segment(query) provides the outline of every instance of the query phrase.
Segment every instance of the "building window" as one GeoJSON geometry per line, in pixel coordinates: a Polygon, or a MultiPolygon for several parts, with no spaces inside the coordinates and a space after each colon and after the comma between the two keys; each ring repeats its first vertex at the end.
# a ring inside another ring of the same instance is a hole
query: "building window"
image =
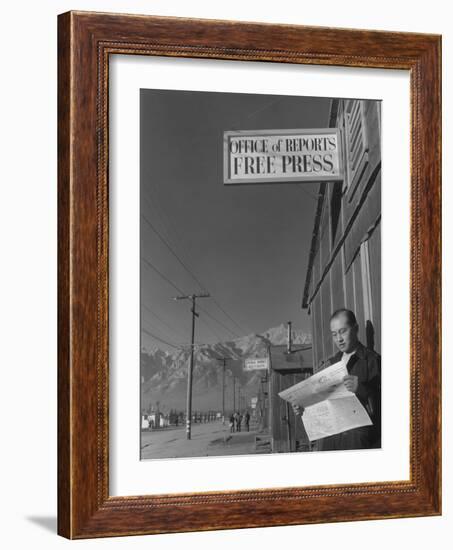
{"type": "Polygon", "coordinates": [[[344,116],[345,138],[345,146],[346,152],[345,164],[347,175],[347,187],[349,199],[351,201],[357,189],[361,177],[368,163],[368,153],[369,149],[365,121],[364,101],[360,100],[345,100],[344,116]]]}

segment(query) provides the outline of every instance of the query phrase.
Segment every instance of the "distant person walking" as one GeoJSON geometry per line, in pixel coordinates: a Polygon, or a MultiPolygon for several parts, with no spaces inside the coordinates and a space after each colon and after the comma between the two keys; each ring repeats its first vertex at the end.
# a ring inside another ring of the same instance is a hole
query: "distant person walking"
{"type": "Polygon", "coordinates": [[[233,433],[234,431],[235,418],[233,413],[232,413],[229,418],[229,421],[230,433],[233,433]]]}
{"type": "Polygon", "coordinates": [[[236,422],[237,426],[237,432],[241,432],[242,415],[238,412],[237,414],[237,418],[236,422]]]}
{"type": "Polygon", "coordinates": [[[248,411],[247,411],[245,415],[244,414],[244,418],[245,426],[248,433],[249,431],[250,415],[248,411]]]}

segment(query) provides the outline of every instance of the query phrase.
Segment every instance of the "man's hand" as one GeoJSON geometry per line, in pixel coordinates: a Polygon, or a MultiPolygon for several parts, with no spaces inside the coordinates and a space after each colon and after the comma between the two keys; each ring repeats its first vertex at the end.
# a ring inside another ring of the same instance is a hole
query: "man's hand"
{"type": "Polygon", "coordinates": [[[304,408],[294,404],[292,404],[292,408],[295,415],[297,415],[302,416],[304,412],[304,408]]]}
{"type": "Polygon", "coordinates": [[[345,386],[347,390],[351,392],[356,393],[356,392],[358,388],[358,377],[354,375],[346,375],[343,380],[345,386]]]}

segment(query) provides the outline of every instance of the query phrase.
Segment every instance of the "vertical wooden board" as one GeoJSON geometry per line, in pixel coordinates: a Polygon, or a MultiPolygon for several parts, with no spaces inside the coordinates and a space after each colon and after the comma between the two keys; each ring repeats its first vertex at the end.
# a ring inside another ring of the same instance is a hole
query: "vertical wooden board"
{"type": "Polygon", "coordinates": [[[360,240],[358,237],[358,230],[355,224],[350,227],[345,240],[344,244],[345,258],[345,262],[346,268],[349,268],[356,252],[360,244],[360,240]]]}
{"type": "Polygon", "coordinates": [[[322,325],[323,329],[324,351],[324,355],[323,360],[326,361],[334,352],[332,340],[330,333],[330,316],[332,312],[331,309],[331,300],[330,287],[329,274],[324,280],[321,287],[322,305],[322,325]]]}
{"type": "Polygon", "coordinates": [[[314,287],[314,275],[313,270],[312,268],[309,278],[308,285],[304,290],[309,298],[312,295],[314,287]]]}
{"type": "Polygon", "coordinates": [[[353,311],[355,306],[354,303],[354,296],[353,275],[353,271],[352,266],[346,269],[346,262],[344,258],[344,246],[342,250],[343,256],[343,272],[345,280],[345,286],[346,290],[345,297],[345,303],[347,308],[353,311]]]}
{"type": "Polygon", "coordinates": [[[329,211],[329,206],[326,193],[326,197],[324,199],[324,204],[320,227],[320,234],[321,256],[321,276],[330,258],[331,249],[330,246],[330,234],[329,211]]]}
{"type": "Polygon", "coordinates": [[[345,242],[345,256],[346,266],[348,266],[360,246],[360,243],[365,239],[367,234],[374,225],[381,214],[381,181],[379,172],[368,191],[367,195],[356,216],[351,227],[345,242]]]}
{"type": "Polygon", "coordinates": [[[355,313],[356,317],[359,327],[359,337],[362,343],[366,345],[366,329],[364,313],[364,302],[362,278],[362,274],[360,256],[359,252],[353,262],[352,268],[354,271],[354,279],[355,313]]]}
{"type": "MultiPolygon", "coordinates": [[[[291,421],[293,422],[294,430],[294,440],[300,448],[302,446],[309,446],[309,440],[302,421],[300,416],[295,416],[293,413],[291,421]]],[[[298,374],[294,374],[292,383],[295,384],[300,382],[305,379],[309,375],[298,374]]]]}
{"type": "Polygon", "coordinates": [[[378,169],[374,182],[369,192],[369,199],[371,202],[370,218],[373,224],[377,217],[381,215],[382,209],[382,189],[381,185],[382,181],[382,173],[380,169],[378,169]]]}
{"type": "Polygon", "coordinates": [[[332,300],[333,306],[332,310],[334,311],[340,308],[344,308],[346,306],[346,302],[344,294],[344,285],[342,264],[341,257],[341,249],[336,256],[332,265],[331,269],[332,291],[332,300]]]}
{"type": "Polygon", "coordinates": [[[354,310],[355,308],[354,284],[353,277],[353,268],[351,265],[350,268],[346,270],[345,274],[346,288],[346,293],[345,302],[347,309],[354,310]]]}
{"type": "Polygon", "coordinates": [[[338,182],[331,185],[330,203],[331,221],[332,249],[334,249],[342,235],[342,220],[341,222],[342,214],[342,182],[338,182]]]}
{"type": "Polygon", "coordinates": [[[273,440],[273,452],[280,452],[281,448],[281,429],[280,422],[277,420],[280,416],[281,399],[278,396],[279,391],[281,391],[280,385],[281,377],[282,376],[278,373],[272,370],[271,374],[272,378],[272,385],[271,383],[272,391],[269,397],[273,404],[271,408],[272,412],[271,425],[271,432],[273,440]]]}
{"type": "Polygon", "coordinates": [[[371,284],[373,313],[374,337],[374,348],[380,355],[381,351],[381,224],[379,223],[371,235],[369,241],[370,270],[371,276],[371,284]]]}
{"type": "Polygon", "coordinates": [[[381,204],[381,172],[379,169],[375,175],[375,178],[369,190],[364,204],[366,207],[364,211],[363,231],[366,232],[375,224],[376,220],[381,214],[382,207],[381,204]]]}
{"type": "MultiPolygon", "coordinates": [[[[288,443],[288,422],[293,426],[293,418],[288,417],[287,402],[277,396],[279,401],[278,414],[274,421],[278,424],[278,432],[280,441],[279,446],[280,452],[290,452],[290,447],[288,443]]],[[[279,374],[279,392],[289,387],[293,384],[293,375],[287,374],[279,374]]]]}
{"type": "Polygon", "coordinates": [[[379,117],[378,102],[374,101],[366,101],[366,113],[365,117],[366,121],[366,128],[369,146],[369,159],[370,171],[373,171],[381,159],[380,131],[379,130],[380,126],[378,118],[379,117]]]}
{"type": "MultiPolygon", "coordinates": [[[[311,276],[312,282],[312,292],[313,292],[319,282],[320,274],[320,250],[318,245],[318,250],[315,255],[313,260],[312,277],[311,276]]],[[[311,294],[307,295],[311,297],[311,294]]]]}
{"type": "Polygon", "coordinates": [[[314,302],[312,302],[310,306],[311,316],[311,328],[312,350],[312,356],[313,366],[317,365],[318,361],[318,357],[317,340],[315,332],[316,328],[316,314],[314,306],[314,302]]]}
{"type": "Polygon", "coordinates": [[[313,302],[313,308],[315,312],[314,320],[315,322],[312,338],[313,338],[313,345],[316,346],[316,356],[317,362],[314,366],[314,371],[316,371],[323,360],[325,355],[324,350],[323,331],[321,302],[320,291],[315,298],[313,302]]]}

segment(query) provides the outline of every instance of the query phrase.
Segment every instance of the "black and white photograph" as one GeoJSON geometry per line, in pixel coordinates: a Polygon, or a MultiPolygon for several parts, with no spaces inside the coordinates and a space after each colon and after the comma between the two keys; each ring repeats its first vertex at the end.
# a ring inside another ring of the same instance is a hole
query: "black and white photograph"
{"type": "Polygon", "coordinates": [[[447,99],[453,90],[453,28],[446,1],[399,3],[389,0],[368,4],[354,0],[315,2],[249,2],[49,0],[37,3],[20,1],[3,4],[2,171],[1,227],[3,268],[1,273],[2,455],[2,546],[8,550],[66,550],[69,543],[83,550],[92,548],[172,550],[176,543],[185,550],[277,550],[301,545],[319,550],[381,550],[400,541],[411,550],[451,549],[453,514],[453,445],[449,444],[453,419],[452,339],[447,330],[453,323],[453,216],[448,215],[453,199],[453,163],[442,147],[453,143],[453,112],[447,99]]]}
{"type": "Polygon", "coordinates": [[[381,100],[140,89],[140,319],[141,325],[140,374],[140,459],[153,459],[371,449],[381,448],[381,100]]]}

